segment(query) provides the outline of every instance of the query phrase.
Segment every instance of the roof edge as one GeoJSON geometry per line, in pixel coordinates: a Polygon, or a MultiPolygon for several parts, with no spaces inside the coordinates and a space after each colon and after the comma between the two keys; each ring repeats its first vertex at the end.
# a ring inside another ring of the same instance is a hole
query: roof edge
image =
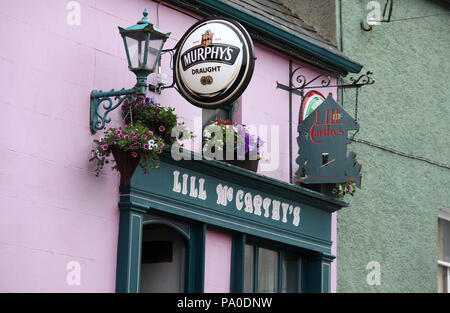
{"type": "MultiPolygon", "coordinates": [[[[233,18],[247,28],[249,28],[259,33],[268,39],[279,43],[276,48],[282,51],[292,55],[292,50],[300,52],[305,55],[304,59],[313,63],[317,63],[317,59],[322,64],[329,67],[334,71],[344,75],[351,73],[359,73],[363,66],[347,57],[336,53],[325,48],[313,42],[313,40],[299,34],[295,34],[286,30],[282,26],[271,23],[261,19],[257,16],[230,5],[219,0],[190,0],[188,3],[183,0],[169,0],[172,2],[184,8],[191,9],[200,7],[205,13],[233,18]]],[[[294,53],[297,57],[299,53],[294,53]]]]}

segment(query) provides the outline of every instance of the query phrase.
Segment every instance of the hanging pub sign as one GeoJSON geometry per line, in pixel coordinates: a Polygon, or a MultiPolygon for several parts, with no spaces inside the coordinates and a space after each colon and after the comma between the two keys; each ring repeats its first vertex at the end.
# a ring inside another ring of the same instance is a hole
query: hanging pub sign
{"type": "Polygon", "coordinates": [[[174,57],[174,79],[181,95],[194,105],[203,108],[214,109],[231,103],[239,97],[247,86],[253,73],[255,60],[252,40],[243,26],[233,20],[225,18],[207,18],[196,23],[185,33],[177,45],[174,57]]]}
{"type": "Polygon", "coordinates": [[[359,188],[361,183],[361,165],[355,160],[356,154],[353,152],[349,152],[347,157],[347,145],[352,141],[346,137],[349,130],[358,130],[359,126],[356,120],[351,117],[330,95],[310,114],[299,124],[298,129],[299,134],[297,140],[299,147],[299,154],[295,162],[299,165],[299,169],[296,174],[296,182],[308,184],[335,183],[354,182],[359,188]]]}

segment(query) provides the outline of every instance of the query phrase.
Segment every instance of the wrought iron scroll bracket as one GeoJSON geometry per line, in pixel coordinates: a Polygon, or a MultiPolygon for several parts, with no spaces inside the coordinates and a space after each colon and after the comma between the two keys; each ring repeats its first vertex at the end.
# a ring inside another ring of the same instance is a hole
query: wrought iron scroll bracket
{"type": "Polygon", "coordinates": [[[356,78],[352,77],[349,78],[350,82],[346,83],[337,84],[331,85],[331,75],[321,74],[316,76],[309,81],[307,81],[306,77],[302,74],[298,74],[295,79],[293,79],[297,71],[302,68],[296,68],[291,74],[291,86],[287,86],[282,84],[277,81],[277,88],[282,89],[303,97],[305,90],[310,89],[316,89],[334,87],[344,89],[359,88],[363,86],[368,85],[375,83],[375,81],[372,76],[373,72],[369,71],[367,73],[363,74],[356,78]],[[320,85],[311,86],[313,82],[317,82],[321,79],[320,85]],[[294,81],[298,83],[296,85],[294,81]]]}
{"type": "Polygon", "coordinates": [[[136,87],[131,89],[122,89],[117,91],[113,90],[107,92],[97,91],[95,90],[91,92],[90,101],[90,128],[92,133],[96,133],[97,130],[101,130],[111,121],[111,117],[107,117],[109,113],[114,110],[118,107],[127,99],[132,103],[135,99],[136,95],[140,97],[144,95],[137,95],[139,93],[136,87]],[[100,108],[101,104],[103,109],[103,113],[100,113],[100,108]]]}
{"type": "Polygon", "coordinates": [[[308,81],[305,75],[301,73],[296,73],[303,68],[302,67],[298,67],[290,73],[290,86],[283,85],[277,81],[277,88],[285,90],[289,92],[300,96],[302,103],[305,95],[305,90],[337,87],[339,89],[356,89],[355,110],[355,120],[357,117],[358,95],[359,88],[360,88],[366,85],[370,85],[376,83],[372,76],[373,72],[369,71],[363,74],[356,78],[354,77],[350,77],[348,82],[339,83],[335,84],[331,84],[331,76],[327,74],[320,74],[314,77],[308,81]]]}

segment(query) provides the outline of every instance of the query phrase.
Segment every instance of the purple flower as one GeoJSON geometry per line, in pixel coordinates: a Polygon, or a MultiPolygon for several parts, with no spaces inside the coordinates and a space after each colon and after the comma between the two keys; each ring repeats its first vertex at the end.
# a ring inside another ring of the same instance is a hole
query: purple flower
{"type": "Polygon", "coordinates": [[[135,152],[133,152],[131,153],[132,157],[136,158],[137,157],[137,153],[135,152]]]}
{"type": "Polygon", "coordinates": [[[146,103],[150,104],[151,107],[155,107],[159,104],[156,101],[154,97],[148,97],[150,98],[146,98],[146,103]]]}
{"type": "Polygon", "coordinates": [[[351,186],[349,184],[347,187],[348,192],[349,191],[351,190],[351,186]]]}
{"type": "Polygon", "coordinates": [[[104,151],[108,149],[108,144],[107,146],[106,144],[102,146],[102,148],[104,151]]]}
{"type": "Polygon", "coordinates": [[[161,132],[165,131],[165,128],[162,124],[159,128],[160,133],[161,132]]]}
{"type": "Polygon", "coordinates": [[[264,143],[259,136],[258,138],[257,136],[257,145],[260,147],[262,147],[264,143]]]}

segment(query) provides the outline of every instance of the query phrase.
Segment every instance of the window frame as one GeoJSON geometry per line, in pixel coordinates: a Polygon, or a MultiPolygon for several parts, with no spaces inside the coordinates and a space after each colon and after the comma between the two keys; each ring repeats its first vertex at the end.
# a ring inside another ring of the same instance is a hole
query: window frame
{"type": "MultiPolygon", "coordinates": [[[[450,262],[447,262],[439,259],[439,254],[438,252],[437,262],[438,266],[440,266],[444,267],[447,275],[446,276],[446,284],[445,289],[446,287],[446,293],[450,293],[450,262]]],[[[439,206],[438,209],[438,228],[439,226],[439,219],[445,220],[449,222],[450,222],[450,208],[442,207],[444,206],[439,206]]],[[[439,243],[438,244],[438,250],[439,248],[439,243]]],[[[439,276],[439,272],[438,270],[438,274],[439,276]]],[[[438,232],[439,234],[439,229],[438,232]]],[[[438,240],[439,241],[439,237],[438,240]]]]}
{"type": "MultiPolygon", "coordinates": [[[[252,293],[259,293],[262,291],[258,291],[259,256],[259,248],[271,250],[277,252],[277,284],[275,293],[283,293],[283,257],[287,255],[293,255],[298,256],[300,260],[299,269],[300,270],[299,279],[298,293],[305,292],[304,287],[304,260],[308,256],[299,249],[281,244],[272,242],[258,238],[248,236],[244,236],[243,245],[242,266],[245,267],[245,246],[249,245],[253,247],[253,288],[252,293]]],[[[243,268],[242,275],[242,293],[243,291],[245,275],[244,274],[245,268],[243,268]]]]}

